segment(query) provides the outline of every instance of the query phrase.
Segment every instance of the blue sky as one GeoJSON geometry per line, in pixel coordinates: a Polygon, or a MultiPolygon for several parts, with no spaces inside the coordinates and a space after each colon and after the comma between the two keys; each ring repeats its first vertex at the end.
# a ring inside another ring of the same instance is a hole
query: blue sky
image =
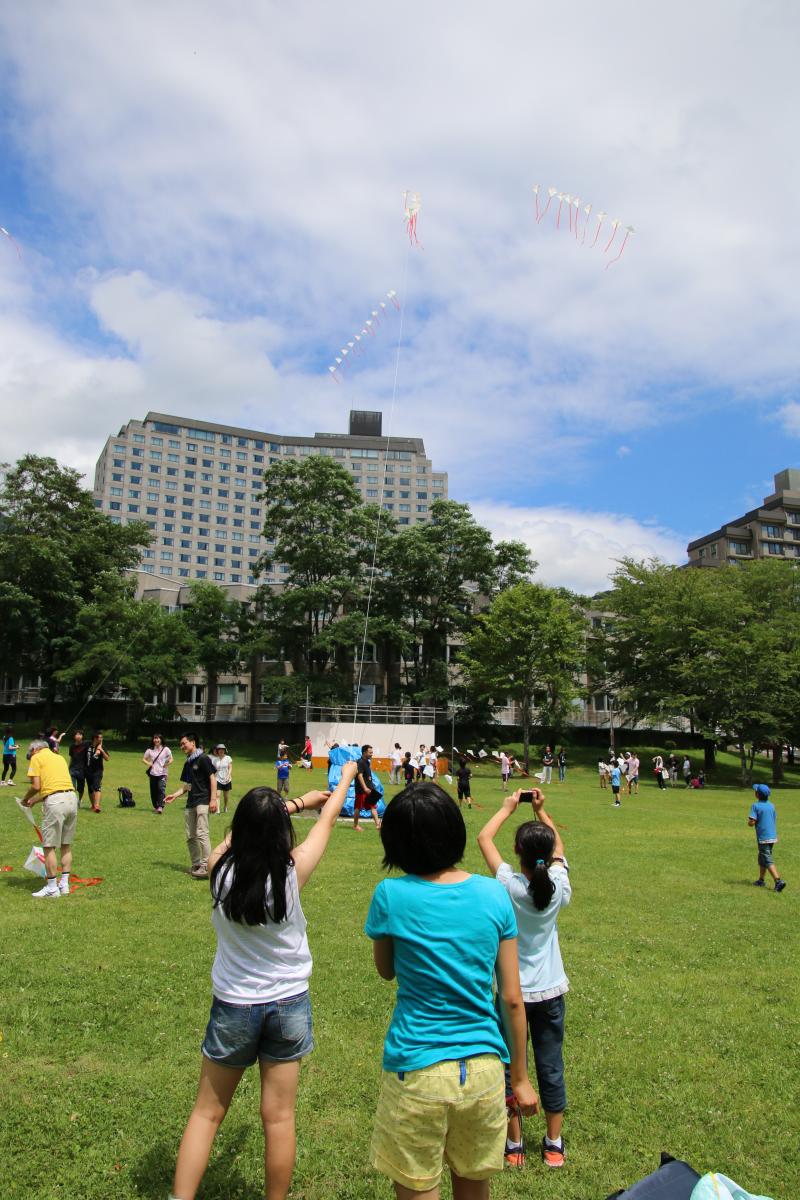
{"type": "Polygon", "coordinates": [[[52,0],[45,6],[6,6],[0,13],[1,132],[0,221],[23,246],[23,260],[0,239],[0,393],[4,415],[3,458],[37,448],[90,472],[107,432],[151,408],[289,432],[345,428],[349,407],[383,408],[388,425],[398,319],[391,317],[338,388],[325,369],[389,288],[406,289],[393,432],[423,436],[435,464],[450,471],[451,491],[498,533],[525,537],[541,564],[540,578],[586,590],[602,586],[616,557],[654,553],[679,562],[687,540],[758,503],[778,469],[798,464],[800,343],[796,286],[800,241],[792,203],[800,182],[795,143],[799,9],[788,0],[572,4],[568,22],[557,6],[504,0],[494,5],[441,0],[425,9],[311,1],[290,6],[242,0],[222,10],[207,1],[52,0]],[[549,219],[535,224],[533,183],[556,187],[635,226],[637,231],[614,269],[549,219]],[[420,249],[407,249],[400,196],[406,187],[421,192],[420,249]]]}

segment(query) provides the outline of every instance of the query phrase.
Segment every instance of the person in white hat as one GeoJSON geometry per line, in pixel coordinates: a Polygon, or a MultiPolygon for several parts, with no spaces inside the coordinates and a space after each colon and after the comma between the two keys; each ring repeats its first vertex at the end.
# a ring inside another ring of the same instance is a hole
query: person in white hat
{"type": "Polygon", "coordinates": [[[217,788],[221,796],[221,803],[220,812],[227,813],[229,795],[232,788],[232,760],[225,745],[220,742],[214,748],[211,759],[217,770],[217,788]]]}

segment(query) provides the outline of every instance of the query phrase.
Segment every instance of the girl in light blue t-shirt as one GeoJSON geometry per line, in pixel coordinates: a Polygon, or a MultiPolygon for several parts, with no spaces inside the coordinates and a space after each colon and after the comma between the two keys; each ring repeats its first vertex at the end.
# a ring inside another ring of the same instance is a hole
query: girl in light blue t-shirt
{"type": "MultiPolygon", "coordinates": [[[[505,799],[502,807],[480,832],[478,842],[486,863],[509,894],[518,924],[520,980],[532,1045],[540,1095],[546,1118],[546,1130],[541,1150],[545,1166],[562,1167],[565,1157],[562,1128],[566,1099],[563,1059],[565,996],[569,986],[560,951],[557,928],[558,913],[571,899],[571,889],[563,845],[556,826],[544,808],[544,795],[538,788],[529,793],[518,791],[505,799]],[[536,820],[524,822],[516,831],[514,848],[519,860],[519,871],[504,861],[493,841],[505,821],[515,812],[523,794],[531,797],[536,820]]],[[[524,1165],[524,1148],[519,1115],[510,1117],[505,1159],[513,1165],[524,1165]]]]}

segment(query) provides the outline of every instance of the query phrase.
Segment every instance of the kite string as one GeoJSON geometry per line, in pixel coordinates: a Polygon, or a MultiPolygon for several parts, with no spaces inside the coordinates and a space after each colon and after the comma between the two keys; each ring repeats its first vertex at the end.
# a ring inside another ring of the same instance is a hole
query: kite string
{"type": "Polygon", "coordinates": [[[400,320],[395,355],[395,367],[389,412],[388,429],[385,441],[383,470],[380,476],[380,487],[377,518],[368,591],[361,651],[359,658],[357,682],[354,699],[353,736],[354,740],[357,720],[358,704],[362,683],[364,658],[368,636],[368,629],[382,515],[388,452],[391,439],[398,384],[400,358],[403,339],[405,310],[407,305],[407,288],[408,266],[412,244],[410,240],[405,257],[402,286],[403,303],[400,308],[400,320]]]}

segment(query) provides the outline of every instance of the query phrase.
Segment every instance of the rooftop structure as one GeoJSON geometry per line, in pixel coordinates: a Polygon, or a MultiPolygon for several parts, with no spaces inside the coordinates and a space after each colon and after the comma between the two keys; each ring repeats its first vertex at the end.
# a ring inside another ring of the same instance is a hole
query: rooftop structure
{"type": "Polygon", "coordinates": [[[765,498],[761,506],[723,525],[718,529],[690,542],[687,548],[690,567],[720,566],[727,563],[736,564],[759,558],[800,558],[800,469],[788,468],[774,475],[774,492],[765,498]]]}

